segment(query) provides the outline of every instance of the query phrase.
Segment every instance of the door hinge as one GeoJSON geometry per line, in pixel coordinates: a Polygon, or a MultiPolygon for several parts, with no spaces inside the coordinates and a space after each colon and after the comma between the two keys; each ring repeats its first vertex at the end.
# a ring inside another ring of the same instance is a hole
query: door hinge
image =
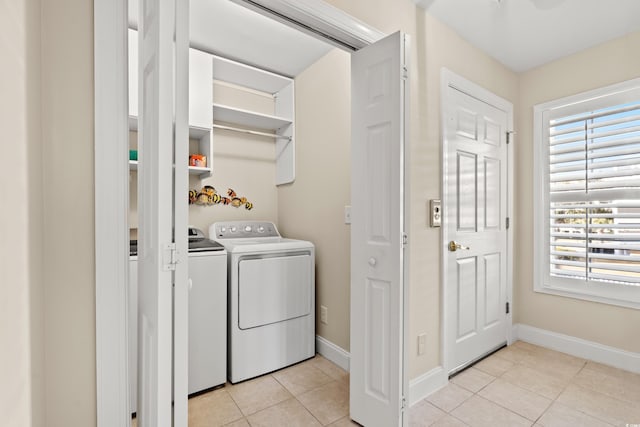
{"type": "Polygon", "coordinates": [[[403,247],[406,247],[408,243],[408,235],[406,233],[402,233],[402,243],[403,247]]]}
{"type": "Polygon", "coordinates": [[[176,248],[176,243],[168,243],[163,246],[163,271],[174,271],[178,262],[178,254],[176,248]]]}
{"type": "Polygon", "coordinates": [[[409,76],[409,72],[407,67],[405,66],[403,66],[402,69],[401,76],[403,80],[408,80],[409,76]]]}
{"type": "Polygon", "coordinates": [[[406,399],[403,395],[401,398],[401,411],[404,411],[406,408],[406,399]]]}
{"type": "Polygon", "coordinates": [[[509,314],[510,312],[510,303],[508,302],[506,302],[506,314],[509,314]]]}
{"type": "Polygon", "coordinates": [[[509,229],[510,225],[510,218],[508,217],[506,217],[506,219],[505,223],[506,229],[509,229]]]}
{"type": "Polygon", "coordinates": [[[514,131],[506,131],[506,144],[510,144],[511,142],[512,136],[516,134],[516,132],[514,131]]]}

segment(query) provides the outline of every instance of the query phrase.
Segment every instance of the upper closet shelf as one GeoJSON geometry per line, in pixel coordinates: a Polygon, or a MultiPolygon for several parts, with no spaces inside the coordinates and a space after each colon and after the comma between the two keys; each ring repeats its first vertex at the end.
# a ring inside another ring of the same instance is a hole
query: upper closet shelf
{"type": "Polygon", "coordinates": [[[231,83],[256,90],[272,94],[275,94],[292,83],[292,79],[244,64],[213,55],[213,79],[231,83]]]}
{"type": "Polygon", "coordinates": [[[215,122],[223,122],[230,123],[251,128],[257,128],[267,130],[276,131],[284,127],[292,124],[292,121],[284,118],[255,112],[227,106],[219,104],[213,104],[213,116],[215,122]]]}

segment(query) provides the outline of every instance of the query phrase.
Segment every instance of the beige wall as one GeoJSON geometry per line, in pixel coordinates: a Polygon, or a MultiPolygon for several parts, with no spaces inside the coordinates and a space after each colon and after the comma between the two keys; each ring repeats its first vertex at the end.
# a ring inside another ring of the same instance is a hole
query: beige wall
{"type": "Polygon", "coordinates": [[[640,77],[640,31],[595,47],[524,73],[520,77],[518,128],[519,133],[515,144],[516,162],[516,176],[515,249],[516,255],[514,287],[515,294],[514,321],[634,352],[640,352],[640,311],[631,309],[538,293],[533,292],[533,217],[534,209],[532,196],[533,188],[533,155],[532,126],[534,105],[634,78],[640,77]]]}
{"type": "Polygon", "coordinates": [[[46,425],[50,427],[92,426],[96,421],[94,218],[93,79],[93,0],[60,0],[42,2],[42,65],[41,69],[42,91],[43,180],[40,188],[34,185],[34,191],[41,191],[44,199],[44,239],[42,248],[44,252],[44,289],[46,425]]]}
{"type": "Polygon", "coordinates": [[[0,82],[0,126],[4,134],[0,146],[0,239],[0,340],[2,347],[0,357],[0,424],[9,427],[43,425],[44,415],[43,346],[44,332],[42,318],[42,259],[41,255],[42,237],[42,144],[40,130],[40,2],[36,0],[21,0],[0,3],[0,68],[3,74],[0,82]]]}
{"type": "MultiPolygon", "coordinates": [[[[26,165],[39,164],[37,138],[26,132],[37,119],[37,112],[27,114],[29,127],[24,120],[25,101],[35,95],[25,93],[22,64],[28,65],[23,50],[11,51],[36,33],[16,37],[24,28],[10,20],[25,20],[22,8],[2,5],[2,70],[9,70],[2,87],[2,118],[8,120],[6,140],[17,144],[3,144],[2,186],[2,200],[20,201],[25,193],[36,211],[39,207],[38,196],[43,196],[44,229],[42,247],[47,256],[44,265],[45,309],[36,297],[25,294],[25,288],[36,282],[26,281],[25,274],[36,271],[27,264],[27,246],[20,244],[27,207],[17,203],[1,210],[2,224],[14,224],[15,228],[3,227],[3,259],[10,268],[3,270],[2,291],[13,297],[2,314],[11,313],[11,327],[21,320],[29,322],[29,310],[43,313],[46,336],[44,340],[45,379],[38,378],[37,362],[31,373],[23,357],[29,357],[27,328],[1,329],[2,337],[16,345],[17,356],[3,352],[0,357],[10,358],[10,371],[3,373],[1,417],[7,413],[22,417],[28,405],[27,377],[31,374],[36,388],[44,386],[47,426],[95,426],[95,341],[93,205],[93,103],[92,0],[62,0],[42,3],[42,94],[43,180],[39,181],[37,168],[26,173],[26,165]],[[19,142],[29,140],[36,145],[29,153],[19,142]],[[5,395],[19,399],[9,408],[5,395]]],[[[518,101],[513,75],[418,9],[408,0],[379,0],[371,1],[329,0],[333,4],[387,33],[400,28],[412,34],[411,175],[412,220],[411,227],[411,377],[416,377],[439,363],[439,260],[432,255],[439,252],[439,233],[426,227],[426,200],[440,196],[439,91],[439,68],[443,65],[508,99],[518,101]],[[427,332],[427,355],[415,357],[415,336],[427,332]]],[[[517,203],[523,232],[517,236],[516,320],[639,352],[631,325],[639,325],[638,312],[531,293],[531,251],[524,243],[531,240],[530,198],[531,152],[524,135],[529,127],[530,104],[543,101],[531,86],[560,65],[554,64],[523,75],[519,95],[524,107],[516,111],[523,149],[517,151],[518,191],[517,203]],[[537,313],[551,314],[548,321],[537,313]]],[[[328,297],[330,325],[322,332],[333,338],[336,343],[348,349],[348,326],[334,332],[330,326],[335,317],[338,325],[349,315],[328,297]]],[[[638,72],[637,35],[599,56],[620,56],[638,72]]],[[[600,69],[611,62],[603,61],[591,84],[607,83],[630,77],[618,67],[600,69]]],[[[327,214],[346,235],[348,228],[342,224],[342,206],[348,203],[348,194],[343,193],[327,214]]],[[[37,214],[31,214],[29,231],[35,234],[30,240],[31,252],[40,246],[37,214]]],[[[298,224],[296,229],[283,228],[284,233],[313,240],[298,224]]],[[[282,224],[292,213],[281,203],[278,216],[282,224]]],[[[571,86],[585,80],[565,71],[571,86]]],[[[282,199],[295,194],[295,188],[282,188],[282,199]]],[[[345,244],[327,250],[349,254],[345,244]]],[[[35,416],[43,418],[34,396],[35,416]]],[[[37,13],[26,20],[37,27],[37,13]]],[[[577,91],[590,88],[586,81],[583,87],[571,87],[577,91]]],[[[344,271],[335,275],[337,281],[344,280],[344,271]]],[[[303,205],[309,199],[290,198],[303,205]]],[[[300,142],[301,157],[308,155],[300,142]]],[[[33,337],[41,336],[36,325],[33,337]]],[[[345,165],[337,169],[345,175],[345,165]]],[[[31,80],[27,87],[38,87],[31,80]]],[[[317,215],[307,210],[304,215],[317,215]]],[[[567,61],[585,62],[575,58],[567,61]]]]}
{"type": "MultiPolygon", "coordinates": [[[[204,179],[194,175],[189,176],[189,188],[199,191],[205,185],[213,186],[221,196],[226,196],[228,187],[232,189],[241,197],[245,197],[254,205],[252,210],[246,210],[244,206],[237,208],[230,205],[221,205],[205,206],[196,204],[189,206],[189,224],[208,233],[209,225],[217,221],[238,220],[264,220],[278,223],[278,211],[277,192],[275,184],[275,143],[273,138],[252,135],[224,130],[214,129],[213,137],[214,155],[208,158],[209,162],[213,161],[213,176],[204,179]]],[[[226,85],[214,84],[213,93],[214,102],[234,107],[266,114],[274,114],[274,98],[254,91],[247,91],[226,85]]],[[[136,228],[138,224],[137,211],[137,172],[130,172],[129,200],[129,228],[136,228]]],[[[201,153],[197,140],[190,140],[190,153],[201,153]]],[[[130,132],[130,148],[137,148],[137,132],[130,132]]]]}
{"type": "Polygon", "coordinates": [[[278,187],[278,223],[284,236],[312,241],[316,248],[316,333],[349,351],[350,253],[350,227],[344,224],[344,207],[350,203],[350,56],[346,52],[334,49],[298,76],[295,83],[296,105],[296,181],[292,184],[278,187]],[[328,324],[321,324],[319,314],[321,304],[328,308],[328,324]]]}
{"type": "Polygon", "coordinates": [[[330,0],[329,2],[373,26],[388,33],[401,29],[411,35],[411,58],[410,95],[411,99],[410,198],[410,281],[409,370],[411,378],[415,378],[440,364],[440,230],[428,228],[427,205],[429,199],[440,198],[441,193],[440,170],[441,157],[440,124],[440,69],[445,67],[499,95],[515,104],[517,97],[517,76],[512,72],[461,38],[450,29],[414,5],[411,1],[379,0],[372,2],[356,2],[344,0],[330,0]],[[426,334],[426,351],[424,355],[417,356],[417,335],[426,334]]]}
{"type": "Polygon", "coordinates": [[[515,104],[517,99],[517,75],[464,40],[449,28],[427,13],[419,18],[419,54],[423,55],[420,74],[424,79],[418,92],[422,95],[420,113],[416,120],[420,121],[422,140],[412,141],[412,169],[411,173],[412,217],[411,239],[415,247],[412,251],[411,266],[411,354],[416,355],[417,334],[427,333],[428,350],[425,357],[416,357],[410,368],[414,377],[429,370],[440,362],[440,276],[440,229],[427,228],[428,218],[426,208],[429,199],[441,197],[441,125],[440,111],[441,99],[440,88],[442,67],[446,68],[515,104]]]}
{"type": "Polygon", "coordinates": [[[230,205],[215,205],[211,206],[191,205],[189,209],[189,224],[193,225],[207,233],[210,224],[217,221],[236,220],[264,220],[277,222],[277,198],[275,182],[275,144],[273,139],[253,136],[248,136],[228,131],[215,131],[214,145],[214,172],[211,178],[201,179],[192,175],[189,180],[189,187],[199,191],[204,185],[212,185],[220,195],[226,196],[228,187],[233,189],[240,197],[244,196],[255,205],[252,210],[246,210],[244,206],[237,208],[230,205]]]}

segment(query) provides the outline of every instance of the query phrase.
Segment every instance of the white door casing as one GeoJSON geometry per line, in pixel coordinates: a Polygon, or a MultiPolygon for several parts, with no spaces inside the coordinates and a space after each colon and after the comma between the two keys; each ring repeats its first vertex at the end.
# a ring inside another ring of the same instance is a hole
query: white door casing
{"type": "Polygon", "coordinates": [[[352,54],[352,155],[351,296],[351,357],[354,362],[350,367],[350,417],[365,426],[400,426],[403,422],[404,259],[403,239],[404,231],[404,194],[405,118],[406,36],[398,32],[352,54]]]}
{"type": "Polygon", "coordinates": [[[443,236],[444,356],[446,372],[452,373],[508,342],[512,316],[506,312],[511,293],[509,244],[507,222],[509,209],[508,186],[510,173],[508,169],[509,160],[507,139],[512,123],[512,108],[511,104],[448,72],[443,72],[443,220],[443,236]],[[452,241],[459,247],[449,247],[452,241]]]}
{"type": "MultiPolygon", "coordinates": [[[[181,170],[186,177],[186,160],[183,168],[177,164],[174,178],[174,156],[178,151],[174,138],[186,136],[186,89],[175,77],[187,79],[184,68],[188,62],[188,40],[176,28],[176,17],[185,18],[184,11],[177,10],[175,0],[151,0],[140,3],[139,64],[139,118],[139,173],[138,177],[139,211],[139,233],[138,260],[139,264],[138,397],[138,425],[143,427],[160,426],[186,426],[186,379],[184,354],[173,351],[173,276],[175,265],[186,259],[186,250],[181,254],[177,253],[173,237],[174,221],[184,221],[184,242],[179,241],[179,246],[186,248],[186,216],[182,213],[179,218],[174,215],[174,208],[179,212],[180,202],[174,203],[176,188],[173,183],[181,170]],[[174,360],[181,361],[173,382],[174,360]],[[175,396],[175,408],[171,410],[174,391],[180,393],[175,396]],[[174,69],[176,58],[184,63],[174,69]],[[179,97],[176,92],[183,92],[179,97]]],[[[186,334],[185,321],[178,319],[175,326],[186,334]]],[[[181,282],[180,293],[186,291],[186,284],[181,282]]],[[[187,270],[181,269],[185,282],[187,270]]]]}

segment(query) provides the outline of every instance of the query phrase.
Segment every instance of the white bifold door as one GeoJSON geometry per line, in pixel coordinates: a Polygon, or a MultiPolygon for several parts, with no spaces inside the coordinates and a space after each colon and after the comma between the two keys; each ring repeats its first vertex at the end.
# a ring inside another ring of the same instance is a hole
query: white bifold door
{"type": "Polygon", "coordinates": [[[139,211],[139,233],[138,258],[139,262],[138,367],[138,427],[187,426],[187,322],[187,206],[184,195],[187,191],[188,91],[188,3],[174,0],[147,0],[140,3],[139,56],[139,173],[138,177],[139,211]]]}
{"type": "Polygon", "coordinates": [[[507,112],[448,85],[445,94],[445,148],[446,198],[444,230],[447,238],[445,252],[446,280],[445,284],[446,300],[446,342],[447,366],[450,373],[454,372],[501,346],[507,341],[507,207],[507,112]]]}
{"type": "Polygon", "coordinates": [[[369,427],[390,427],[403,425],[404,387],[404,300],[405,164],[405,144],[406,126],[405,113],[406,91],[406,35],[396,33],[352,54],[352,156],[351,295],[351,318],[350,415],[353,420],[369,427]]]}

